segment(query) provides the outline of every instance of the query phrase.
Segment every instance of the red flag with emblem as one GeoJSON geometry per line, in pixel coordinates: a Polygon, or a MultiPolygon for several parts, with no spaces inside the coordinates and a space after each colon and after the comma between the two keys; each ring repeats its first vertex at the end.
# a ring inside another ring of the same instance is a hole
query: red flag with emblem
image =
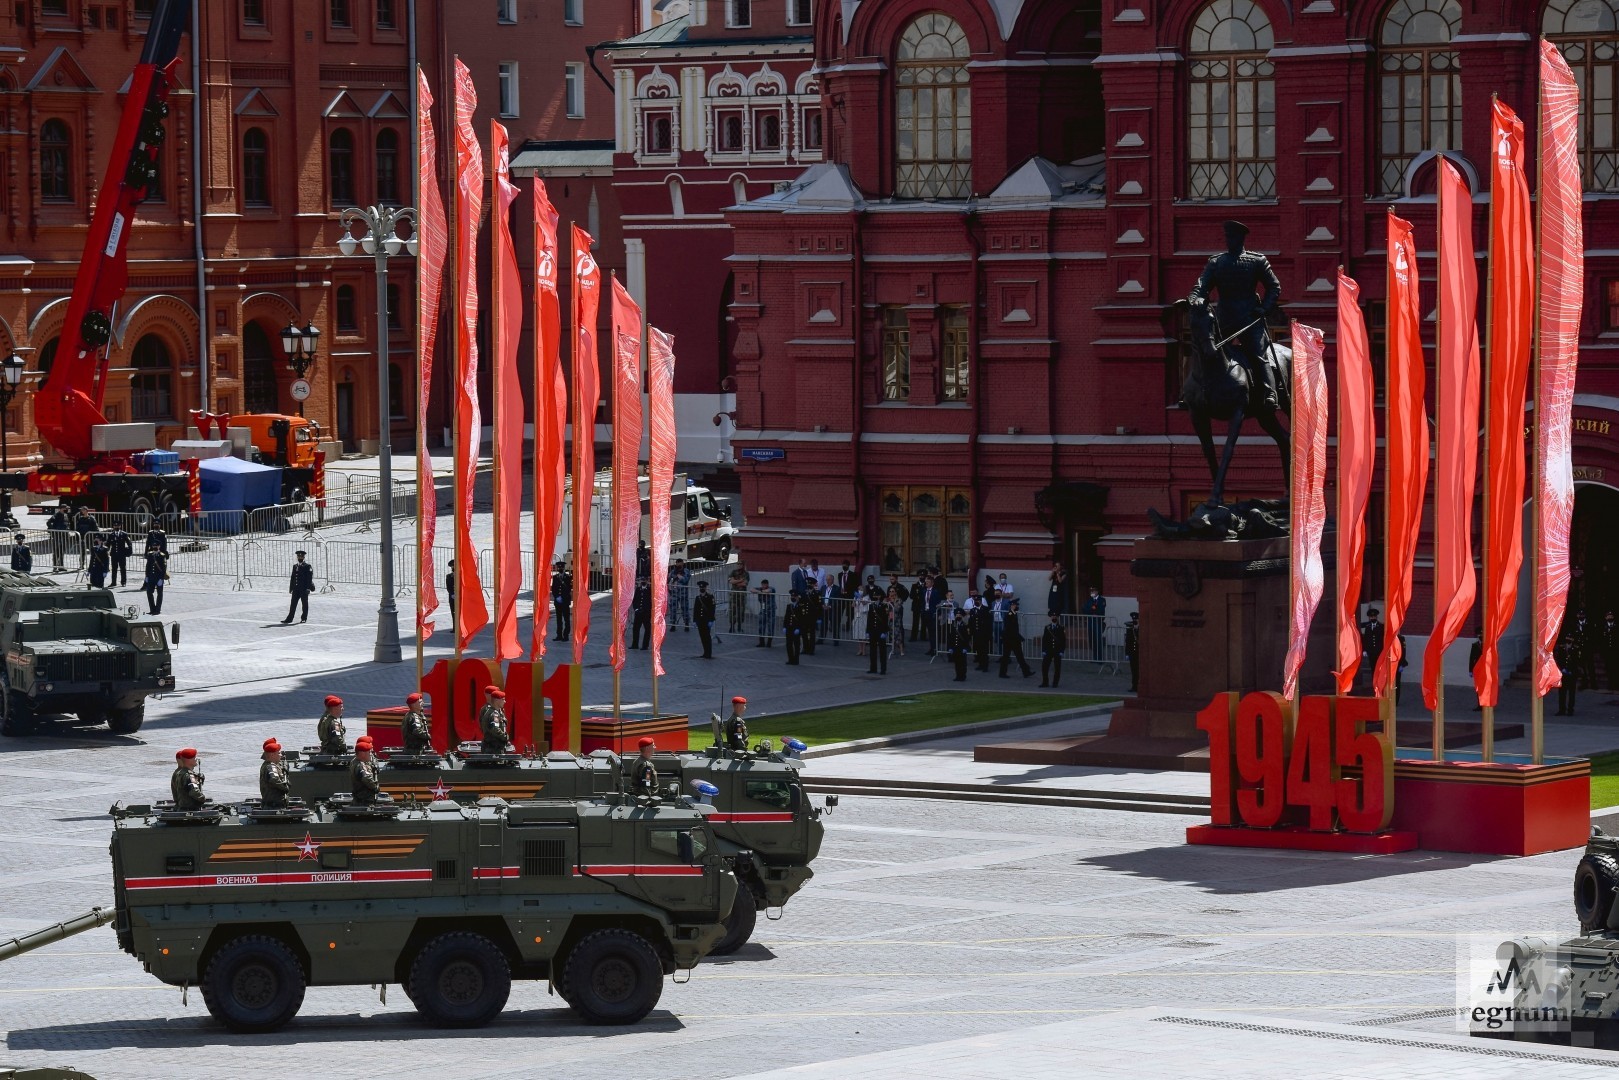
{"type": "Polygon", "coordinates": [[[1338,629],[1336,682],[1338,694],[1350,694],[1362,654],[1357,617],[1363,570],[1365,542],[1365,513],[1369,498],[1375,454],[1375,424],[1373,412],[1373,378],[1365,320],[1358,303],[1359,285],[1340,268],[1338,272],[1337,310],[1338,316],[1337,351],[1338,421],[1336,516],[1337,522],[1338,629]]]}
{"type": "Polygon", "coordinates": [[[446,213],[437,176],[438,149],[431,114],[434,101],[425,72],[418,68],[418,188],[417,236],[418,376],[417,401],[417,473],[421,538],[418,548],[418,587],[417,632],[422,641],[430,637],[435,627],[432,617],[439,605],[434,554],[436,534],[436,494],[426,436],[433,367],[440,317],[445,263],[448,242],[446,213]]]}
{"type": "Polygon", "coordinates": [[[492,322],[494,430],[494,452],[499,483],[495,508],[494,569],[496,589],[495,606],[495,658],[503,661],[523,654],[518,638],[517,600],[522,578],[521,526],[524,405],[518,372],[518,349],[523,320],[523,293],[510,226],[510,212],[520,191],[511,181],[507,130],[497,122],[491,122],[491,155],[495,176],[491,251],[494,318],[492,322]]]}
{"type": "Polygon", "coordinates": [[[548,605],[550,573],[561,524],[566,475],[564,441],[567,418],[567,393],[560,356],[561,320],[558,281],[559,254],[558,213],[550,201],[543,179],[533,178],[533,206],[535,266],[534,297],[536,329],[534,340],[535,431],[534,436],[534,615],[530,652],[531,660],[543,658],[548,627],[548,605]]]}
{"type": "Polygon", "coordinates": [[[671,543],[671,504],[677,441],[674,407],[673,380],[676,360],[673,348],[673,337],[654,327],[648,330],[648,363],[647,374],[649,442],[649,497],[651,525],[652,573],[652,661],[654,675],[664,674],[661,658],[667,620],[668,560],[671,543]]]}
{"type": "Polygon", "coordinates": [[[456,221],[458,250],[457,267],[461,317],[457,322],[458,343],[455,388],[459,440],[455,450],[459,503],[456,509],[456,594],[458,645],[463,649],[490,620],[479,571],[477,547],[472,535],[473,505],[482,428],[478,389],[478,345],[479,295],[477,283],[477,238],[481,222],[484,170],[481,152],[472,124],[477,99],[470,71],[457,59],[455,93],[457,185],[456,221]]]}
{"type": "Polygon", "coordinates": [[[641,310],[616,276],[612,280],[612,328],[614,352],[612,413],[613,439],[612,511],[614,516],[614,618],[610,657],[615,671],[622,669],[625,659],[625,631],[637,584],[637,550],[640,537],[639,452],[643,427],[640,370],[641,346],[641,310]]]}
{"type": "Polygon", "coordinates": [[[595,463],[594,446],[595,418],[600,396],[597,337],[601,282],[599,268],[591,253],[592,239],[585,230],[572,226],[574,323],[573,358],[574,387],[573,408],[573,489],[572,510],[574,566],[573,643],[574,664],[581,664],[590,624],[590,542],[595,463]]]}

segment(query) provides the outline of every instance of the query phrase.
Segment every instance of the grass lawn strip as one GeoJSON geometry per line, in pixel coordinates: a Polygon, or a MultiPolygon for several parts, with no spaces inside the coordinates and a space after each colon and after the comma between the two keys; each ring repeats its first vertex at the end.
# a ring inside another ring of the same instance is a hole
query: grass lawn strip
{"type": "Polygon", "coordinates": [[[748,718],[751,738],[770,738],[779,746],[784,736],[796,737],[813,746],[1055,711],[1105,702],[1115,698],[1100,696],[948,691],[934,691],[852,705],[748,718]]]}
{"type": "Polygon", "coordinates": [[[1591,757],[1591,808],[1596,809],[1619,804],[1619,753],[1605,753],[1591,757]]]}

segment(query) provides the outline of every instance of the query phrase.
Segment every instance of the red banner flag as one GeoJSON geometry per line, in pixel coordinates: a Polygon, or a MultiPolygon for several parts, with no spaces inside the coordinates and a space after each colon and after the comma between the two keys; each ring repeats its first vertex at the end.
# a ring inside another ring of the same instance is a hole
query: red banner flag
{"type": "Polygon", "coordinates": [[[491,157],[495,172],[493,227],[491,243],[493,320],[492,325],[495,476],[497,480],[494,547],[495,605],[495,658],[502,661],[522,655],[517,626],[517,599],[522,579],[521,514],[523,485],[521,471],[524,424],[524,405],[518,372],[518,349],[523,320],[523,293],[510,226],[510,211],[520,193],[510,177],[508,132],[500,123],[491,121],[491,157]]]}
{"type": "Polygon", "coordinates": [[[1572,409],[1579,348],[1579,331],[1584,287],[1581,165],[1578,152],[1580,115],[1579,88],[1558,48],[1542,38],[1539,137],[1540,182],[1538,192],[1540,214],[1537,340],[1539,359],[1535,399],[1537,558],[1534,657],[1535,693],[1543,696],[1562,683],[1553,650],[1562,625],[1570,579],[1569,544],[1575,493],[1572,468],[1572,409]]]}
{"type": "Polygon", "coordinates": [[[535,176],[532,189],[534,227],[535,285],[534,385],[535,389],[534,484],[534,617],[531,640],[531,660],[543,658],[548,627],[548,602],[551,567],[561,526],[566,474],[564,446],[568,401],[560,355],[561,321],[558,281],[559,256],[558,213],[549,200],[544,181],[535,176]]]}
{"type": "Polygon", "coordinates": [[[1384,647],[1374,672],[1374,693],[1380,696],[1392,691],[1402,653],[1399,636],[1411,600],[1413,571],[1425,492],[1430,448],[1425,405],[1425,370],[1421,338],[1417,257],[1411,224],[1390,212],[1388,218],[1388,372],[1386,386],[1386,483],[1389,507],[1386,524],[1387,614],[1384,647]]]}
{"type": "Polygon", "coordinates": [[[1525,479],[1524,413],[1530,354],[1530,330],[1533,313],[1534,246],[1526,172],[1524,127],[1518,116],[1502,102],[1492,101],[1492,149],[1488,334],[1487,443],[1481,654],[1472,672],[1480,705],[1493,706],[1498,702],[1500,678],[1499,642],[1514,615],[1523,556],[1522,525],[1525,479]]]}
{"type": "Polygon", "coordinates": [[[1291,422],[1292,455],[1290,504],[1291,508],[1290,546],[1292,583],[1289,643],[1283,674],[1283,697],[1296,697],[1299,673],[1306,654],[1308,634],[1324,590],[1324,568],[1320,554],[1326,518],[1325,489],[1329,411],[1324,359],[1324,338],[1321,330],[1293,321],[1291,335],[1293,384],[1291,422]]]}
{"type": "Polygon", "coordinates": [[[1337,693],[1351,694],[1362,651],[1357,619],[1365,548],[1365,513],[1369,498],[1375,454],[1374,390],[1368,338],[1364,318],[1358,303],[1359,285],[1340,268],[1338,272],[1337,309],[1338,321],[1337,354],[1338,411],[1337,490],[1336,494],[1338,622],[1337,635],[1337,693]]]}
{"type": "Polygon", "coordinates": [[[661,657],[667,619],[668,559],[671,543],[671,504],[677,443],[673,385],[675,361],[672,336],[652,326],[648,332],[648,369],[647,373],[649,442],[649,496],[651,523],[652,575],[652,616],[651,641],[653,674],[664,675],[661,657]]]}
{"type": "Polygon", "coordinates": [[[438,149],[431,114],[434,102],[425,73],[418,67],[418,158],[417,165],[419,194],[416,227],[418,248],[417,265],[418,346],[417,447],[418,509],[421,524],[417,571],[418,585],[417,633],[420,640],[428,640],[435,628],[432,616],[439,607],[433,549],[436,537],[436,493],[427,442],[429,400],[442,301],[444,268],[447,255],[447,220],[437,174],[438,149]]]}
{"type": "Polygon", "coordinates": [[[614,522],[614,620],[610,657],[615,671],[623,668],[625,632],[637,582],[636,565],[640,521],[639,454],[642,433],[641,370],[641,310],[616,276],[612,281],[612,327],[614,350],[612,415],[613,419],[613,464],[612,495],[614,522]]]}
{"type": "Polygon", "coordinates": [[[478,393],[478,343],[479,297],[477,283],[477,238],[481,222],[484,173],[481,151],[472,124],[477,101],[471,72],[457,59],[455,95],[457,186],[456,219],[458,251],[456,264],[461,316],[457,323],[456,411],[459,443],[455,448],[455,463],[459,484],[459,503],[456,509],[456,595],[458,647],[463,649],[489,621],[472,530],[473,508],[482,425],[478,393]]]}
{"type": "Polygon", "coordinates": [[[1438,194],[1438,315],[1436,361],[1436,427],[1439,439],[1435,478],[1434,626],[1425,649],[1422,684],[1425,706],[1431,711],[1437,706],[1444,651],[1454,642],[1473,607],[1476,595],[1471,526],[1478,450],[1479,348],[1477,321],[1477,270],[1474,257],[1471,195],[1459,171],[1448,160],[1440,158],[1438,194]]]}
{"type": "Polygon", "coordinates": [[[574,397],[573,402],[573,545],[574,557],[573,654],[575,664],[581,664],[590,624],[590,569],[591,517],[594,492],[595,457],[594,452],[595,416],[601,395],[597,337],[601,282],[599,268],[591,253],[592,239],[585,230],[572,226],[574,343],[573,348],[574,397]]]}

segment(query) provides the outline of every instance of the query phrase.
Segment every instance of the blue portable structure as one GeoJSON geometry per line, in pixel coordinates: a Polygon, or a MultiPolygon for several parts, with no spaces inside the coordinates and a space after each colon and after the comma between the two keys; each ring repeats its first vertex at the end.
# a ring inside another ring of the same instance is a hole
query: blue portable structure
{"type": "Polygon", "coordinates": [[[224,533],[240,532],[245,527],[248,511],[278,504],[282,488],[282,469],[249,462],[233,457],[202,460],[199,464],[199,474],[203,515],[202,531],[224,533]]]}

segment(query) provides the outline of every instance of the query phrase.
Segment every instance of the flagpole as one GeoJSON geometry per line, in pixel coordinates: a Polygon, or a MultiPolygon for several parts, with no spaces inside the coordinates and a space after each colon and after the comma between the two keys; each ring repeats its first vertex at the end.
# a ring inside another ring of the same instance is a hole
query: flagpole
{"type": "MultiPolygon", "coordinates": [[[[1291,651],[1291,635],[1295,630],[1293,623],[1297,600],[1297,580],[1299,571],[1293,541],[1302,525],[1303,501],[1295,497],[1298,493],[1299,464],[1297,451],[1300,425],[1295,422],[1289,422],[1289,439],[1288,497],[1289,503],[1289,565],[1288,588],[1289,651],[1291,651]]],[[[1290,402],[1295,410],[1299,402],[1300,364],[1290,365],[1290,402]]],[[[1289,713],[1296,723],[1299,692],[1296,680],[1293,691],[1286,699],[1289,713]]],[[[1296,335],[1297,320],[1290,320],[1290,347],[1296,335]]]]}
{"type": "MultiPolygon", "coordinates": [[[[1434,393],[1435,400],[1434,433],[1438,453],[1443,454],[1444,442],[1443,416],[1445,412],[1442,370],[1444,350],[1444,276],[1446,263],[1445,228],[1445,183],[1442,175],[1437,190],[1437,248],[1440,282],[1440,293],[1435,310],[1435,370],[1434,393]]],[[[1432,752],[1435,762],[1444,761],[1444,695],[1443,650],[1440,651],[1437,667],[1435,703],[1432,713],[1432,752]]],[[[1437,579],[1441,549],[1447,538],[1439,536],[1437,512],[1434,545],[1434,574],[1437,579]]],[[[1441,600],[1437,586],[1433,592],[1433,631],[1437,632],[1442,615],[1441,600]]],[[[1470,514],[1471,506],[1465,511],[1470,514]]]]}
{"type": "MultiPolygon", "coordinates": [[[[1385,259],[1385,436],[1383,514],[1384,526],[1384,605],[1387,609],[1393,575],[1392,556],[1392,522],[1390,517],[1391,455],[1393,436],[1389,390],[1392,380],[1393,337],[1391,333],[1394,302],[1392,264],[1393,251],[1388,250],[1385,259]]],[[[1380,718],[1391,749],[1397,749],[1397,718],[1395,713],[1392,681],[1378,697],[1380,718]]],[[[1378,666],[1382,661],[1381,651],[1374,661],[1372,674],[1374,685],[1378,666]]],[[[1392,227],[1388,226],[1386,246],[1392,246],[1392,227]]],[[[1388,647],[1388,624],[1385,623],[1384,652],[1388,647]]],[[[1398,660],[1394,662],[1393,679],[1398,679],[1398,660]]],[[[1393,216],[1392,208],[1387,211],[1390,221],[1393,216]]]]}
{"type": "Polygon", "coordinates": [[[1535,264],[1535,301],[1533,306],[1531,383],[1533,387],[1535,404],[1531,428],[1532,448],[1530,459],[1533,464],[1527,480],[1532,484],[1532,532],[1530,582],[1531,612],[1530,703],[1532,764],[1543,765],[1544,733],[1544,703],[1540,692],[1538,653],[1540,642],[1539,618],[1542,601],[1539,593],[1538,578],[1542,555],[1544,502],[1538,482],[1544,468],[1539,431],[1544,421],[1544,402],[1540,401],[1542,346],[1540,327],[1540,311],[1544,303],[1541,278],[1544,262],[1543,241],[1545,120],[1544,109],[1540,107],[1537,111],[1537,137],[1535,203],[1535,236],[1538,240],[1535,264]]]}
{"type": "MultiPolygon", "coordinates": [[[[645,296],[640,298],[642,318],[640,328],[640,352],[639,361],[641,369],[640,387],[650,388],[649,375],[649,322],[646,310],[645,296]]],[[[643,407],[644,427],[647,433],[649,474],[648,503],[649,515],[655,512],[653,501],[655,493],[650,464],[651,448],[650,397],[648,397],[648,407],[643,407]]],[[[650,662],[652,717],[659,717],[659,685],[656,661],[650,662]]],[[[668,566],[666,553],[664,587],[666,592],[665,611],[665,622],[667,622],[667,596],[668,566]]],[[[657,582],[648,582],[655,596],[657,582]]],[[[657,629],[649,626],[649,638],[657,629]]],[[[637,444],[637,471],[639,464],[639,444],[637,444]]],[[[656,606],[649,597],[649,605],[655,610],[656,606]]],[[[661,644],[657,656],[661,658],[661,644]]],[[[652,538],[656,542],[655,532],[652,538]]]]}
{"type": "MultiPolygon", "coordinates": [[[[1495,365],[1495,350],[1493,308],[1495,257],[1495,223],[1500,213],[1502,193],[1491,188],[1489,237],[1487,243],[1485,358],[1482,368],[1482,457],[1484,479],[1481,501],[1481,520],[1483,527],[1481,550],[1484,573],[1483,601],[1480,612],[1480,636],[1484,636],[1491,609],[1490,587],[1494,580],[1490,520],[1490,498],[1491,478],[1490,463],[1491,427],[1490,390],[1493,384],[1493,369],[1495,365]]],[[[1481,762],[1494,761],[1494,705],[1481,704],[1481,762]]],[[[1495,117],[1494,107],[1499,95],[1492,92],[1492,126],[1495,117]]],[[[1480,663],[1484,662],[1481,643],[1480,663]]],[[[1473,674],[1476,695],[1476,674],[1473,674]]]]}
{"type": "MultiPolygon", "coordinates": [[[[459,367],[460,363],[459,336],[464,315],[461,302],[461,266],[459,234],[459,181],[457,170],[453,168],[448,173],[457,182],[446,207],[449,279],[455,296],[455,318],[448,336],[449,385],[452,391],[449,397],[452,443],[452,498],[455,511],[452,515],[452,562],[461,549],[461,533],[462,479],[460,465],[461,444],[459,367]]],[[[460,628],[462,624],[461,603],[464,592],[459,581],[449,604],[452,636],[454,640],[454,661],[458,666],[463,654],[460,628]]],[[[458,54],[451,58],[452,87],[447,111],[452,120],[452,147],[457,146],[458,124],[454,123],[459,105],[459,91],[454,79],[455,65],[459,60],[458,54]]],[[[452,712],[451,731],[455,731],[452,712]]]]}
{"type": "MultiPolygon", "coordinates": [[[[1343,440],[1342,432],[1343,406],[1342,388],[1344,383],[1342,346],[1343,327],[1340,321],[1336,328],[1336,364],[1335,371],[1338,392],[1338,406],[1335,417],[1334,436],[1338,451],[1338,467],[1334,495],[1334,516],[1337,527],[1335,538],[1335,566],[1333,598],[1333,654],[1336,660],[1339,640],[1342,629],[1342,596],[1341,591],[1345,564],[1344,553],[1345,524],[1337,511],[1342,506],[1341,491],[1343,480],[1341,467],[1343,440]]],[[[1335,299],[1341,298],[1343,290],[1342,279],[1344,268],[1341,264],[1337,267],[1338,277],[1334,279],[1335,299]]],[[[1337,672],[1334,668],[1334,693],[1337,693],[1337,672]]]]}
{"type": "MultiPolygon", "coordinates": [[[[616,420],[618,403],[615,396],[612,465],[612,481],[609,486],[609,549],[613,558],[611,579],[612,589],[612,631],[621,656],[624,648],[621,635],[618,583],[619,574],[618,517],[616,498],[618,487],[622,480],[622,443],[616,420]]],[[[621,719],[621,666],[615,663],[613,673],[613,714],[615,721],[621,719]]],[[[616,321],[612,325],[609,354],[614,360],[615,372],[617,359],[616,321]]],[[[614,295],[613,286],[616,282],[616,271],[610,271],[607,293],[610,304],[614,295]]]]}
{"type": "MultiPolygon", "coordinates": [[[[492,219],[491,244],[490,312],[490,340],[493,365],[490,408],[495,427],[492,480],[494,542],[492,580],[495,603],[495,638],[493,656],[497,671],[501,662],[501,638],[500,623],[503,604],[501,586],[503,559],[499,550],[503,536],[503,507],[504,467],[500,444],[500,406],[504,396],[504,374],[505,337],[501,262],[505,254],[500,238],[501,223],[492,219]]],[[[492,183],[493,209],[499,212],[500,182],[497,174],[492,183]]],[[[499,122],[491,120],[491,155],[495,150],[494,128],[499,122]]],[[[499,163],[491,160],[491,173],[498,173],[499,163]]]]}
{"type": "MultiPolygon", "coordinates": [[[[415,649],[416,659],[416,690],[420,692],[424,674],[424,651],[423,630],[425,614],[424,591],[425,585],[420,579],[425,534],[424,527],[424,513],[436,513],[436,489],[431,504],[427,503],[420,463],[426,455],[422,440],[426,438],[426,431],[419,429],[416,434],[418,445],[416,547],[416,572],[417,576],[415,649]]],[[[413,189],[414,203],[420,216],[421,199],[420,194],[421,149],[423,142],[420,110],[416,109],[413,120],[416,154],[413,189]]],[[[424,262],[419,256],[416,260],[416,297],[423,295],[424,262]]],[[[412,75],[417,86],[422,76],[421,65],[417,65],[412,75]]],[[[415,334],[418,351],[421,345],[421,328],[418,321],[415,334]]],[[[419,215],[415,230],[419,245],[420,219],[419,215]]],[[[418,395],[425,393],[418,380],[418,395]]],[[[423,403],[418,402],[418,412],[423,403]]]]}

